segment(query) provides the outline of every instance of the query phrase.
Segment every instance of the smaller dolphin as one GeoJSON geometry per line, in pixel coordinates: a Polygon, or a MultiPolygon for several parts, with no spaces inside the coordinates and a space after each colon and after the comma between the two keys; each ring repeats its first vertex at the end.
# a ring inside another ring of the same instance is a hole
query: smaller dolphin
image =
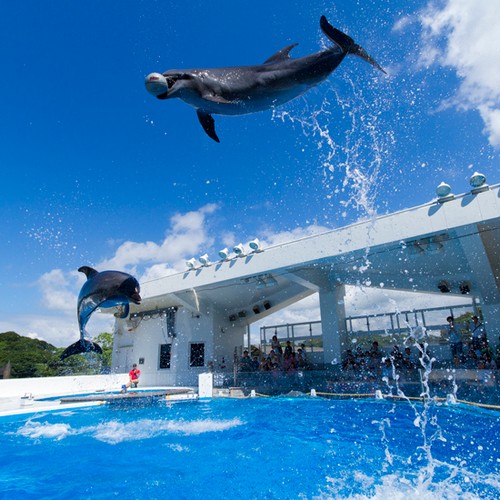
{"type": "Polygon", "coordinates": [[[116,317],[125,318],[129,313],[129,302],[140,303],[140,286],[137,280],[129,274],[118,271],[107,271],[99,272],[89,266],[82,266],[77,270],[87,275],[87,280],[82,287],[78,297],[77,311],[79,327],[81,336],[79,340],[65,349],[61,356],[61,360],[76,354],[92,351],[102,354],[102,349],[98,344],[85,339],[85,327],[94,311],[98,308],[108,308],[122,305],[123,311],[116,317]]]}
{"type": "Polygon", "coordinates": [[[290,52],[297,44],[290,45],[280,50],[260,65],[202,69],[170,70],[163,73],[151,73],[146,78],[145,83],[147,91],[159,99],[179,98],[196,109],[198,118],[207,135],[215,141],[220,142],[215,130],[215,125],[212,114],[239,115],[261,111],[277,107],[303,94],[326,79],[338,66],[348,54],[359,56],[379,70],[385,73],[381,66],[347,35],[330,25],[324,15],[320,20],[320,26],[323,32],[335,45],[323,51],[295,59],[290,58],[290,52]]]}

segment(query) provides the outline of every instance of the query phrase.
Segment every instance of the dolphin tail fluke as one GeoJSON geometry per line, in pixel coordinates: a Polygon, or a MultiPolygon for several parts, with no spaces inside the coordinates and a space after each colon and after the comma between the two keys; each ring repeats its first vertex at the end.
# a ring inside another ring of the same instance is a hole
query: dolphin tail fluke
{"type": "Polygon", "coordinates": [[[63,353],[61,354],[60,359],[63,360],[68,357],[74,355],[92,351],[102,355],[102,348],[96,343],[89,341],[85,339],[81,339],[76,342],[65,349],[63,353]]]}
{"type": "Polygon", "coordinates": [[[341,31],[331,26],[325,16],[322,16],[320,20],[320,26],[323,32],[328,38],[345,52],[360,57],[370,64],[384,73],[386,72],[362,47],[355,43],[353,39],[341,31]]]}

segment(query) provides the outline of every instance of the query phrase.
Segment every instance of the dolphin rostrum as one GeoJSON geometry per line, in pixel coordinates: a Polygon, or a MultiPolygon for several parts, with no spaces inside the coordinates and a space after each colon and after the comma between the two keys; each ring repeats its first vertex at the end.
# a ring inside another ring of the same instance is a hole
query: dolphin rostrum
{"type": "Polygon", "coordinates": [[[94,311],[98,308],[107,308],[121,306],[123,310],[116,317],[125,318],[129,313],[129,302],[140,303],[140,286],[137,280],[129,274],[118,271],[107,271],[99,272],[89,266],[83,266],[77,269],[88,277],[81,289],[78,298],[77,310],[80,333],[80,339],[65,349],[61,356],[61,360],[72,355],[92,351],[102,354],[102,349],[98,344],[85,339],[85,327],[94,311]]]}
{"type": "Polygon", "coordinates": [[[381,66],[347,35],[331,26],[324,15],[320,20],[320,26],[323,32],[335,45],[325,50],[301,58],[291,59],[290,52],[297,44],[290,45],[280,50],[260,65],[222,68],[179,70],[169,70],[163,73],[151,73],[146,78],[145,83],[147,91],[159,99],[179,98],[196,109],[199,120],[207,135],[217,142],[220,142],[215,130],[214,120],[211,114],[236,115],[251,113],[277,107],[303,94],[326,79],[337,67],[348,53],[358,56],[385,73],[381,66]]]}

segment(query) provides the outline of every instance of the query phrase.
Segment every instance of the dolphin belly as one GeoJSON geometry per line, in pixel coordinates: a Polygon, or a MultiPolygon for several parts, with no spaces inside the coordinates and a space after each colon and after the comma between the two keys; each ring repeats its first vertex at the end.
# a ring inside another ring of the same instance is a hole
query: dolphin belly
{"type": "Polygon", "coordinates": [[[302,95],[312,87],[308,85],[297,85],[292,88],[272,91],[268,89],[264,91],[235,97],[226,103],[220,103],[204,98],[196,93],[190,93],[187,95],[183,95],[180,99],[189,105],[197,109],[201,109],[207,113],[212,114],[235,116],[264,111],[280,106],[302,95]]]}

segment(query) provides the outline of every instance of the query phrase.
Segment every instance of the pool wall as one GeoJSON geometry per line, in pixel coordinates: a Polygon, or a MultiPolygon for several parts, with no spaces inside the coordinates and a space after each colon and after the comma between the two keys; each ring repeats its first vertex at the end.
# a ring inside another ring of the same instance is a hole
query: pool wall
{"type": "Polygon", "coordinates": [[[128,382],[128,374],[123,373],[121,374],[95,375],[86,375],[55,377],[10,379],[0,380],[0,398],[4,398],[21,397],[28,393],[35,397],[68,394],[73,394],[83,392],[110,391],[119,389],[121,385],[128,382]]]}

